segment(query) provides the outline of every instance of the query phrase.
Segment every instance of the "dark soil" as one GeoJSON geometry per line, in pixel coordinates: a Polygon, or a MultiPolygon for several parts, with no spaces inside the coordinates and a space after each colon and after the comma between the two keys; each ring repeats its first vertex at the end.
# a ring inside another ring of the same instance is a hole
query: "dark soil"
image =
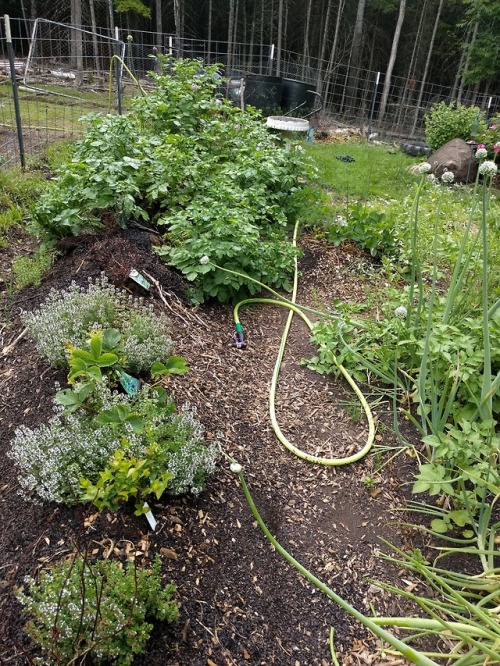
{"type": "MultiPolygon", "coordinates": [[[[386,663],[373,636],[314,588],[271,547],[253,519],[236,476],[221,456],[217,472],[200,496],[161,500],[152,507],[159,528],[152,533],[144,517],[134,517],[132,511],[98,514],[95,509],[31,504],[19,497],[15,467],[6,454],[15,429],[22,424],[34,427],[50,418],[55,382],[66,379],[40,359],[27,335],[21,338],[20,310],[36,308],[52,288],[66,288],[73,279],[82,284],[103,271],[116,284],[139,296],[140,289],[128,277],[131,267],[159,281],[145,297],[169,316],[177,353],[187,358],[190,373],[167,381],[179,405],[190,402],[206,429],[207,441],[219,439],[227,452],[241,463],[254,500],[269,528],[283,546],[298,560],[359,610],[368,612],[372,603],[379,614],[401,613],[397,600],[370,584],[373,578],[396,583],[400,574],[377,556],[383,548],[380,537],[400,545],[408,537],[393,525],[395,510],[404,506],[413,463],[404,453],[378,475],[373,471],[383,458],[374,452],[358,463],[339,468],[310,465],[289,453],[274,436],[268,417],[268,388],[287,311],[269,306],[240,311],[248,339],[248,349],[238,350],[232,345],[232,307],[211,304],[193,310],[184,300],[184,281],[156,258],[149,248],[155,237],[139,229],[65,242],[61,255],[41,286],[9,296],[7,271],[9,251],[3,254],[3,314],[0,318],[0,594],[1,664],[30,665],[39,653],[22,630],[25,620],[13,593],[25,577],[81,548],[88,548],[92,555],[149,564],[156,553],[162,554],[164,579],[176,583],[180,613],[178,621],[169,626],[156,625],[146,652],[135,660],[134,665],[163,666],[241,665],[324,666],[331,664],[328,636],[333,625],[339,661],[342,665],[386,663]],[[373,479],[374,486],[364,482],[365,476],[373,479]]],[[[277,414],[284,434],[307,452],[335,457],[348,455],[362,447],[368,434],[364,417],[346,384],[314,373],[299,364],[301,358],[315,354],[305,325],[294,322],[279,384],[277,414]]],[[[335,248],[305,236],[299,301],[314,306],[340,300],[363,300],[371,261],[352,245],[335,248]]],[[[377,445],[395,445],[386,404],[378,408],[377,445]]],[[[387,664],[403,664],[405,660],[389,657],[387,664]]]]}

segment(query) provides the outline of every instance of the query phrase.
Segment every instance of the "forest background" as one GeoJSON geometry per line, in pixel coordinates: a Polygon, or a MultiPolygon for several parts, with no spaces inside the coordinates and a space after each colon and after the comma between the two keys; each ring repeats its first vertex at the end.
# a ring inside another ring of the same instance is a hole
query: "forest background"
{"type": "Polygon", "coordinates": [[[165,34],[173,34],[179,39],[194,39],[235,43],[276,45],[275,70],[280,75],[280,60],[284,51],[299,54],[305,67],[309,59],[318,59],[323,65],[318,80],[328,78],[328,68],[348,67],[347,87],[355,90],[360,70],[383,72],[385,81],[381,104],[382,111],[389,91],[391,76],[404,77],[408,91],[428,81],[450,89],[447,99],[461,101],[467,89],[467,103],[474,103],[488,95],[497,95],[500,87],[500,1],[494,0],[305,0],[173,0],[0,0],[0,14],[8,13],[12,18],[29,19],[42,18],[78,26],[93,26],[155,32],[161,40],[165,34]]]}

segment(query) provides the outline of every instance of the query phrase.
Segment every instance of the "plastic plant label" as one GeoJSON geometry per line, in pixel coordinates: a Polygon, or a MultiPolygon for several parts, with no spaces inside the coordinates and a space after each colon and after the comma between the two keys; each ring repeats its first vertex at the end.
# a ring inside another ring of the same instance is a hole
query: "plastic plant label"
{"type": "Polygon", "coordinates": [[[152,511],[149,508],[147,503],[144,503],[144,508],[148,508],[148,511],[144,514],[153,532],[156,530],[157,522],[153,515],[152,511]]]}
{"type": "Polygon", "coordinates": [[[124,372],[120,372],[120,383],[123,388],[127,394],[132,397],[138,394],[140,390],[141,384],[140,380],[124,372]]]}
{"type": "Polygon", "coordinates": [[[151,285],[147,279],[143,276],[135,269],[131,269],[129,275],[130,278],[139,285],[143,288],[148,291],[150,290],[151,285]]]}

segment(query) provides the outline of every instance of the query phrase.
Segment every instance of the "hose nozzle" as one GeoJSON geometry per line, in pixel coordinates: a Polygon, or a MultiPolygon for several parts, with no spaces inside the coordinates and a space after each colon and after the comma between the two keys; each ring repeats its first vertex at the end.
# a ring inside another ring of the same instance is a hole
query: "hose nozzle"
{"type": "Polygon", "coordinates": [[[233,334],[233,341],[237,349],[244,349],[247,345],[242,325],[238,321],[235,326],[235,331],[233,334]]]}

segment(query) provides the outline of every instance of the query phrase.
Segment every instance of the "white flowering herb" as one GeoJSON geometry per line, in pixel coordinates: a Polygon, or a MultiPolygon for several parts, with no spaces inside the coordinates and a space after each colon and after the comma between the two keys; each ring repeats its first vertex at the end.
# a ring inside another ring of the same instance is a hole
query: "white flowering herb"
{"type": "Polygon", "coordinates": [[[453,172],[451,171],[445,170],[441,176],[441,180],[443,183],[450,184],[454,182],[455,176],[453,172]]]}
{"type": "Polygon", "coordinates": [[[485,160],[478,168],[479,174],[483,176],[490,177],[495,176],[498,170],[497,166],[494,161],[489,160],[485,160]]]}
{"type": "Polygon", "coordinates": [[[488,153],[486,148],[478,148],[475,154],[477,159],[482,160],[480,159],[484,159],[487,157],[488,153]]]}
{"type": "Polygon", "coordinates": [[[66,290],[52,290],[44,303],[35,312],[25,312],[21,314],[24,323],[35,342],[38,352],[54,366],[61,369],[67,369],[68,363],[66,352],[67,343],[81,349],[87,341],[89,332],[96,328],[115,328],[120,331],[127,361],[126,368],[133,373],[148,370],[156,361],[163,361],[170,356],[172,345],[168,330],[169,324],[165,317],[155,314],[151,305],[146,305],[143,300],[134,298],[126,292],[115,288],[103,274],[95,281],[89,280],[88,288],[80,287],[74,282],[66,290]]]}
{"type": "Polygon", "coordinates": [[[118,663],[123,666],[130,666],[136,654],[142,653],[153,628],[150,619],[172,622],[178,618],[178,610],[173,597],[175,589],[172,585],[163,586],[160,573],[161,561],[158,555],[149,569],[142,568],[129,563],[126,567],[110,559],[93,562],[88,557],[78,554],[68,560],[64,560],[41,572],[38,581],[30,577],[25,579],[26,591],[18,591],[16,595],[23,606],[23,612],[29,619],[25,629],[32,639],[45,651],[44,658],[36,663],[55,664],[83,663],[89,658],[95,663],[118,663]]]}
{"type": "Polygon", "coordinates": [[[209,257],[206,255],[205,255],[201,257],[200,262],[201,265],[205,265],[209,263],[210,261],[209,257]]]}
{"type": "Polygon", "coordinates": [[[93,484],[97,482],[100,472],[105,470],[117,451],[122,455],[139,459],[144,456],[145,451],[153,452],[164,465],[164,472],[172,475],[168,481],[167,493],[174,495],[190,492],[197,495],[203,489],[207,475],[214,473],[218,450],[217,444],[204,445],[204,428],[196,418],[195,411],[186,405],[176,413],[172,398],[167,396],[160,402],[157,393],[147,384],[135,399],[111,390],[105,382],[95,385],[87,410],[80,409],[70,414],[63,414],[61,406],[54,406],[55,414],[49,422],[34,429],[22,426],[16,430],[9,455],[17,464],[19,471],[18,478],[25,499],[38,498],[45,501],[68,504],[73,504],[81,500],[81,478],[93,484]],[[146,427],[134,429],[131,423],[101,425],[95,420],[96,412],[108,411],[121,405],[130,407],[134,414],[146,427]]]}

